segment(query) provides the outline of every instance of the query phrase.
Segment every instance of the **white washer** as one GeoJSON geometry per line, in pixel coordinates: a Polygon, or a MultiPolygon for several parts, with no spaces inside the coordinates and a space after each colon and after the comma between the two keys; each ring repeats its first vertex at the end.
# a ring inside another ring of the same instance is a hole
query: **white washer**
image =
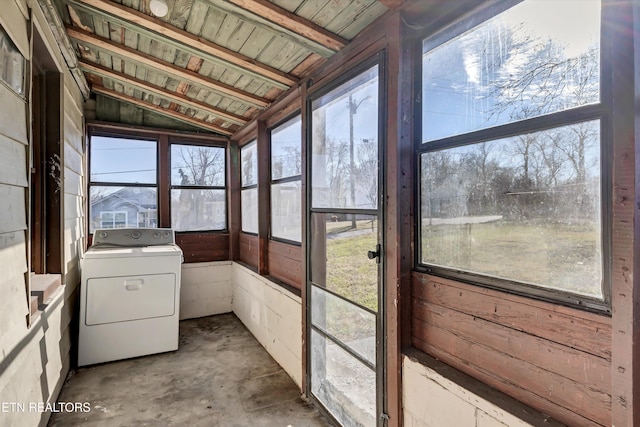
{"type": "Polygon", "coordinates": [[[175,244],[174,232],[170,229],[136,229],[98,230],[94,231],[94,243],[86,252],[81,262],[82,280],[80,291],[80,313],[78,365],[82,366],[169,351],[178,350],[180,283],[182,252],[175,244]]]}

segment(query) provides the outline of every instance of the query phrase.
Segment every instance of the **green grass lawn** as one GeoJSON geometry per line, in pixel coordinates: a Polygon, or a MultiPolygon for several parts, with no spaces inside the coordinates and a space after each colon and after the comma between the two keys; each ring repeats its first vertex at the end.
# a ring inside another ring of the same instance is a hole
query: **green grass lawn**
{"type": "MultiPolygon", "coordinates": [[[[574,292],[589,296],[600,297],[601,271],[599,233],[596,227],[584,225],[529,223],[509,223],[502,220],[488,223],[456,225],[425,225],[422,229],[422,259],[424,263],[440,265],[482,274],[574,292]]],[[[374,249],[377,242],[377,225],[372,226],[371,221],[357,221],[357,226],[354,230],[350,221],[327,223],[326,260],[326,287],[331,290],[375,312],[378,308],[378,263],[367,258],[367,251],[374,249]]],[[[375,332],[375,319],[371,315],[332,296],[327,296],[322,304],[324,315],[319,318],[326,329],[345,342],[355,339],[373,336],[375,332]]]]}
{"type": "Polygon", "coordinates": [[[377,294],[378,282],[378,264],[373,260],[368,259],[367,254],[369,250],[375,250],[377,242],[377,222],[372,225],[370,220],[359,220],[356,224],[356,230],[353,229],[350,221],[327,224],[327,288],[332,290],[372,310],[377,312],[378,298],[377,294]]]}
{"type": "Polygon", "coordinates": [[[580,224],[536,223],[513,223],[502,221],[478,224],[422,226],[422,262],[430,264],[434,264],[574,292],[599,297],[601,276],[600,245],[599,232],[595,226],[580,224]]]}

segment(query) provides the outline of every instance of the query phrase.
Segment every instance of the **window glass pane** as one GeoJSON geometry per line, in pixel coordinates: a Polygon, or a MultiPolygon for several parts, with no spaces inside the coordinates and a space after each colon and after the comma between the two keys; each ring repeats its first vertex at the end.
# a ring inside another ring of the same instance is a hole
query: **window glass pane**
{"type": "Polygon", "coordinates": [[[171,206],[172,228],[177,231],[216,230],[222,230],[226,228],[226,197],[225,190],[193,189],[173,189],[171,192],[171,206]]]}
{"type": "Polygon", "coordinates": [[[312,123],[312,200],[312,208],[349,208],[372,209],[377,208],[378,182],[378,66],[376,66],[313,102],[312,123]]]}
{"type": "Polygon", "coordinates": [[[376,319],[375,315],[333,295],[315,286],[311,286],[313,300],[311,317],[313,325],[335,338],[372,364],[376,365],[376,319]]]}
{"type": "Polygon", "coordinates": [[[271,138],[271,176],[273,180],[299,175],[301,174],[301,117],[297,117],[272,131],[271,138]]]}
{"type": "Polygon", "coordinates": [[[316,331],[312,329],[310,350],[311,366],[311,389],[313,393],[327,408],[340,423],[340,425],[366,427],[376,427],[376,375],[375,371],[364,365],[332,341],[325,338],[316,331]]]}
{"type": "Polygon", "coordinates": [[[271,186],[271,233],[272,237],[280,238],[298,242],[301,241],[301,181],[290,182],[275,184],[271,186]]]}
{"type": "Polygon", "coordinates": [[[375,261],[368,258],[368,251],[375,250],[378,242],[378,222],[376,216],[366,215],[312,213],[310,226],[312,231],[311,242],[311,279],[315,285],[326,288],[377,313],[378,307],[378,265],[375,261]]]}
{"type": "Polygon", "coordinates": [[[157,179],[157,162],[156,141],[130,139],[96,136],[92,136],[91,141],[91,164],[90,181],[95,182],[124,183],[136,183],[155,184],[157,179]]]}
{"type": "Polygon", "coordinates": [[[256,187],[251,189],[246,189],[241,191],[241,221],[242,231],[252,233],[258,233],[258,208],[257,191],[256,187]]]}
{"type": "Polygon", "coordinates": [[[221,147],[213,147],[171,144],[171,184],[183,186],[191,185],[208,186],[225,186],[225,149],[221,147]]]}
{"type": "Polygon", "coordinates": [[[255,141],[246,145],[241,148],[241,173],[242,185],[243,187],[257,184],[257,176],[258,172],[257,165],[257,146],[255,141]]]}
{"type": "Polygon", "coordinates": [[[7,33],[1,25],[0,27],[0,78],[10,86],[14,91],[20,95],[24,95],[25,69],[25,60],[7,33]]]}
{"type": "Polygon", "coordinates": [[[600,44],[600,1],[569,0],[565,1],[548,1],[528,0],[519,4],[438,47],[431,49],[426,40],[423,49],[423,92],[422,100],[423,142],[429,141],[592,103],[599,102],[600,44]]]}
{"type": "Polygon", "coordinates": [[[90,217],[90,233],[99,228],[128,228],[135,227],[154,228],[158,226],[157,219],[157,188],[141,187],[127,187],[93,186],[90,189],[89,213],[90,217]]]}
{"type": "Polygon", "coordinates": [[[462,147],[426,153],[421,156],[421,262],[602,298],[602,263],[601,240],[600,121],[590,121],[529,134],[462,147]]]}

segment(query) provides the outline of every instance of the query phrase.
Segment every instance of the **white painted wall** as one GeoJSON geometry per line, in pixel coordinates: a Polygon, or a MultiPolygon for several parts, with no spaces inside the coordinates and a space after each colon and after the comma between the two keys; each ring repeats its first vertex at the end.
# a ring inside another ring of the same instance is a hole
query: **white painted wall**
{"type": "Polygon", "coordinates": [[[181,273],[180,312],[180,319],[187,319],[232,312],[233,290],[233,284],[231,278],[232,263],[228,261],[212,262],[183,264],[181,273]]]}
{"type": "MultiPolygon", "coordinates": [[[[63,168],[64,219],[63,254],[64,268],[62,285],[47,302],[46,308],[35,315],[29,327],[26,321],[28,307],[25,291],[29,268],[27,264],[28,213],[26,207],[28,191],[26,179],[29,175],[26,159],[29,152],[29,99],[23,99],[0,83],[0,156],[3,162],[0,174],[0,273],[0,402],[6,406],[0,409],[0,426],[45,426],[51,413],[30,409],[29,405],[55,402],[70,367],[71,327],[72,312],[80,278],[78,263],[84,243],[82,207],[84,203],[83,180],[83,123],[81,95],[69,73],[65,71],[64,104],[64,143],[63,168]]],[[[43,38],[54,60],[64,71],[64,61],[36,0],[3,0],[0,10],[0,22],[27,60],[31,58],[28,30],[29,7],[33,9],[34,26],[43,38]]]]}
{"type": "Polygon", "coordinates": [[[5,407],[0,415],[0,425],[13,426],[45,426],[52,413],[33,409],[29,406],[56,402],[56,401],[70,365],[69,353],[71,340],[69,325],[71,313],[64,287],[60,287],[47,306],[39,315],[28,330],[22,332],[20,339],[4,353],[0,368],[0,403],[22,405],[22,408],[15,406],[7,411],[5,407]]]}
{"type": "Polygon", "coordinates": [[[302,366],[301,359],[302,337],[302,321],[301,298],[240,264],[229,261],[186,264],[182,267],[180,319],[196,318],[218,314],[233,312],[270,354],[300,387],[302,382],[302,366]]]}
{"type": "Polygon", "coordinates": [[[300,388],[302,383],[302,364],[301,360],[302,338],[302,319],[301,298],[255,273],[251,270],[237,263],[232,263],[233,296],[233,310],[236,315],[295,382],[300,388]]]}
{"type": "Polygon", "coordinates": [[[485,385],[474,380],[437,361],[433,361],[433,366],[440,366],[437,370],[406,355],[403,358],[403,411],[405,427],[445,427],[449,426],[472,427],[522,427],[536,425],[559,426],[557,422],[485,385]],[[438,370],[447,371],[447,376],[442,375],[438,370]]]}

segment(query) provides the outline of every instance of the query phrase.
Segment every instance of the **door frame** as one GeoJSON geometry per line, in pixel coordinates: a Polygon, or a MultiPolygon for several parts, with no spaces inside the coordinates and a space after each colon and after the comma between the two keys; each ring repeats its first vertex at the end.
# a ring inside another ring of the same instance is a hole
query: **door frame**
{"type": "MultiPolygon", "coordinates": [[[[307,398],[318,404],[320,410],[332,420],[337,422],[330,412],[316,399],[311,390],[311,352],[308,348],[311,344],[311,274],[311,230],[312,200],[312,101],[328,93],[374,66],[378,66],[378,202],[377,210],[378,230],[378,242],[380,249],[378,275],[378,309],[376,321],[376,427],[384,427],[388,425],[387,372],[387,347],[386,343],[387,327],[386,320],[387,316],[386,279],[387,268],[386,251],[386,202],[386,163],[385,159],[387,136],[387,54],[385,49],[381,49],[370,56],[356,63],[336,79],[313,86],[313,80],[308,81],[310,86],[306,88],[303,119],[304,131],[304,146],[302,152],[306,154],[303,159],[304,169],[304,221],[305,227],[303,248],[305,260],[305,272],[303,292],[303,350],[303,390],[307,398]]],[[[359,209],[344,209],[357,214],[359,209]]]]}

